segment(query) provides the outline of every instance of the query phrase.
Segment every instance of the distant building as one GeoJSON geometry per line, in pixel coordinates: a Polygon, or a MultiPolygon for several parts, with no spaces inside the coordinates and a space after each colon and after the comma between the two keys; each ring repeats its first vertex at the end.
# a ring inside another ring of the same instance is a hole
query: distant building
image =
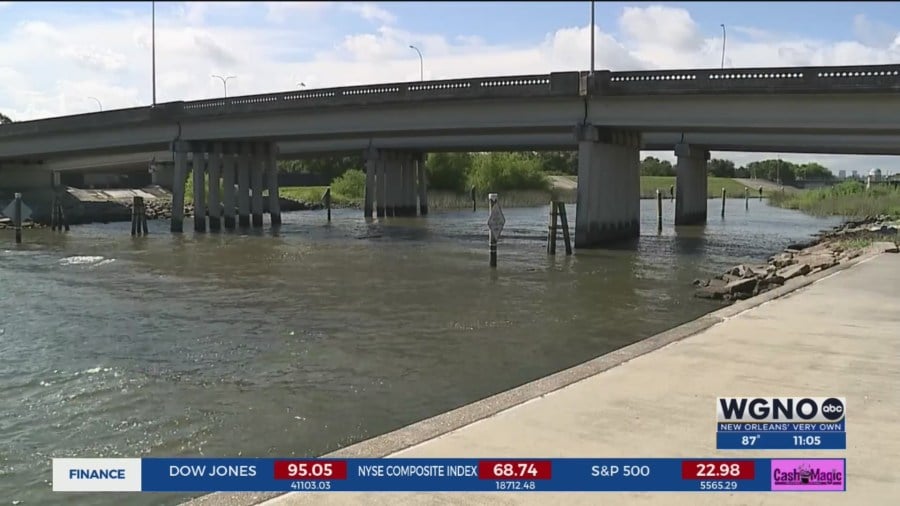
{"type": "Polygon", "coordinates": [[[844,170],[839,170],[838,173],[838,178],[842,180],[845,179],[846,179],[846,171],[844,170]]]}
{"type": "Polygon", "coordinates": [[[879,169],[874,169],[869,172],[869,175],[872,181],[875,182],[881,181],[882,177],[882,171],[879,169]]]}
{"type": "Polygon", "coordinates": [[[852,178],[855,179],[859,179],[859,174],[857,170],[852,170],[851,175],[852,178]]]}

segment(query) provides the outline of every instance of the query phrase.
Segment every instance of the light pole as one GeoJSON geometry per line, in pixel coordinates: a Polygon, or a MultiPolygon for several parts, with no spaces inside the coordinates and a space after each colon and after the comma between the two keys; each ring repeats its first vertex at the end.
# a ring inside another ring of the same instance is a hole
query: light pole
{"type": "Polygon", "coordinates": [[[726,45],[726,28],[724,24],[721,24],[723,35],[722,53],[721,60],[721,69],[724,69],[724,64],[726,45]]]}
{"type": "Polygon", "coordinates": [[[590,74],[593,78],[595,67],[595,36],[594,32],[595,20],[595,4],[594,0],[591,0],[591,19],[590,34],[591,48],[590,55],[591,59],[590,66],[590,74]]]}
{"type": "Polygon", "coordinates": [[[102,105],[100,101],[100,100],[95,97],[91,97],[93,96],[86,98],[91,99],[97,102],[99,109],[102,113],[103,109],[102,105]]]}
{"type": "Polygon", "coordinates": [[[227,98],[227,81],[230,79],[236,78],[236,76],[229,76],[225,77],[218,75],[212,75],[211,77],[220,79],[222,81],[224,90],[224,97],[227,98]]]}
{"type": "Polygon", "coordinates": [[[414,45],[410,45],[409,47],[417,52],[420,60],[420,81],[424,81],[424,67],[422,54],[420,50],[415,46],[414,45]]]}
{"type": "Polygon", "coordinates": [[[156,62],[155,53],[155,1],[152,1],[152,35],[151,33],[152,41],[151,43],[152,47],[152,105],[155,106],[156,102],[156,69],[155,60],[156,62]]]}

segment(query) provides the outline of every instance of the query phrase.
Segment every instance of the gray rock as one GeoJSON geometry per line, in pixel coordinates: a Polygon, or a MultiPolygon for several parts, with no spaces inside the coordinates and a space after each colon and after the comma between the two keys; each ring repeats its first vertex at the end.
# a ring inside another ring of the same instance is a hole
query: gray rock
{"type": "Polygon", "coordinates": [[[787,253],[781,253],[772,257],[771,263],[777,268],[779,269],[793,264],[793,254],[785,252],[787,253]]]}
{"type": "Polygon", "coordinates": [[[744,279],[740,279],[729,283],[725,286],[725,290],[732,295],[740,293],[749,294],[753,292],[756,287],[758,282],[756,278],[748,278],[744,279]]]}
{"type": "Polygon", "coordinates": [[[898,253],[900,250],[896,244],[892,242],[887,241],[878,242],[874,243],[873,247],[876,251],[888,253],[898,253]]]}
{"type": "Polygon", "coordinates": [[[802,264],[791,265],[777,271],[776,275],[782,278],[786,281],[799,276],[805,275],[809,273],[811,269],[809,265],[805,263],[800,263],[802,264]]]}

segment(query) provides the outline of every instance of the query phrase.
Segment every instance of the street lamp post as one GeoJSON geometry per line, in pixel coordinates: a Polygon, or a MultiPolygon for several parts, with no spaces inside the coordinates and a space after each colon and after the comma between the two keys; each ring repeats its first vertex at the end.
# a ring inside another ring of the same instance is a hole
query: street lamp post
{"type": "Polygon", "coordinates": [[[303,82],[301,82],[297,84],[300,88],[301,87],[305,88],[306,86],[307,85],[303,82]]]}
{"type": "Polygon", "coordinates": [[[220,79],[222,81],[223,85],[224,93],[224,97],[227,98],[227,81],[230,79],[236,78],[236,76],[229,76],[225,77],[218,75],[212,75],[211,77],[220,79]]]}
{"type": "Polygon", "coordinates": [[[86,98],[91,99],[97,102],[99,109],[102,113],[103,109],[102,104],[98,98],[90,96],[92,97],[88,97],[86,98]]]}
{"type": "Polygon", "coordinates": [[[595,70],[595,28],[595,4],[594,0],[591,0],[591,17],[590,36],[591,46],[590,55],[591,59],[590,66],[590,74],[592,78],[595,70]]]}
{"type": "Polygon", "coordinates": [[[152,105],[155,106],[156,104],[156,68],[155,61],[156,63],[155,52],[155,1],[152,2],[152,32],[151,36],[152,40],[151,44],[152,48],[152,105]]]}
{"type": "Polygon", "coordinates": [[[722,53],[721,60],[721,68],[724,69],[724,64],[726,45],[726,28],[724,24],[721,24],[723,35],[722,53]]]}
{"type": "Polygon", "coordinates": [[[409,47],[417,52],[420,60],[420,81],[424,81],[424,66],[422,54],[420,50],[415,46],[414,45],[410,45],[409,47]]]}

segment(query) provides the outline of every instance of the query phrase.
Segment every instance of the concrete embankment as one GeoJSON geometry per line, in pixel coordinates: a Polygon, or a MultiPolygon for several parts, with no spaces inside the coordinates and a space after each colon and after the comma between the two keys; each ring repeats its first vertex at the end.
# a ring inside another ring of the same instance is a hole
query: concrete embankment
{"type": "Polygon", "coordinates": [[[774,290],[732,305],[671,330],[564,371],[384,435],[332,452],[329,457],[477,458],[482,457],[677,457],[696,458],[847,457],[848,482],[847,493],[779,494],[554,494],[454,494],[408,493],[212,494],[189,502],[191,506],[222,505],[226,506],[330,504],[389,505],[404,504],[595,504],[599,502],[688,505],[769,505],[894,504],[900,490],[900,481],[891,465],[900,461],[900,438],[893,437],[894,418],[900,410],[900,370],[895,363],[900,351],[900,299],[895,288],[900,285],[900,255],[869,253],[814,275],[792,279],[774,290]],[[715,451],[714,398],[726,396],[843,396],[848,400],[848,449],[844,451],[715,451]]]}
{"type": "MultiPolygon", "coordinates": [[[[93,223],[121,222],[131,220],[133,197],[140,197],[144,199],[148,219],[169,219],[171,215],[171,192],[157,186],[153,186],[137,189],[115,189],[103,190],[70,188],[58,194],[52,190],[36,190],[23,193],[23,200],[33,211],[33,218],[35,225],[49,224],[51,204],[55,195],[61,196],[61,202],[67,220],[70,225],[93,223]]],[[[280,198],[282,212],[321,209],[325,207],[320,203],[310,203],[280,198]]],[[[0,203],[12,201],[13,194],[0,193],[0,203]]],[[[185,203],[185,216],[193,216],[193,204],[185,203]]],[[[264,212],[268,212],[268,199],[263,199],[264,212]]]]}

